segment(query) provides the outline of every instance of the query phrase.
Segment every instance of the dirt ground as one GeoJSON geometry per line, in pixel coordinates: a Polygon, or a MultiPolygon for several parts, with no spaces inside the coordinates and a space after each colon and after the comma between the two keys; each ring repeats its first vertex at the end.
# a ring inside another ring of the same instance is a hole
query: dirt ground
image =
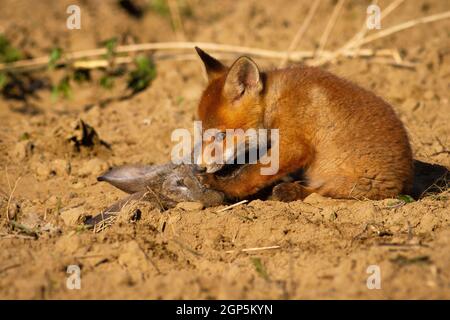
{"type": "MultiPolygon", "coordinates": [[[[63,77],[65,70],[32,73],[43,84],[24,100],[0,97],[0,298],[5,299],[242,299],[450,299],[450,230],[449,189],[445,185],[413,202],[391,199],[380,201],[333,200],[313,195],[302,201],[287,203],[257,200],[220,213],[214,208],[201,209],[190,206],[162,211],[147,203],[138,202],[122,212],[116,224],[101,232],[94,233],[75,221],[66,221],[67,212],[92,216],[125,195],[95,178],[107,168],[127,163],[159,164],[169,161],[172,144],[170,134],[176,128],[192,128],[197,103],[205,83],[200,61],[157,61],[157,77],[145,91],[123,99],[126,81],[120,78],[110,91],[97,84],[101,71],[93,71],[91,82],[74,85],[71,99],[53,99],[47,84],[63,77]],[[73,147],[80,138],[80,119],[94,128],[98,136],[90,147],[73,147]],[[66,285],[69,264],[81,267],[81,290],[69,290],[66,285]],[[367,281],[371,265],[380,266],[381,289],[368,290],[367,281]],[[277,246],[273,249],[245,252],[241,249],[277,246]],[[140,219],[131,219],[137,208],[141,213],[140,219]]],[[[397,48],[405,59],[417,63],[416,69],[398,67],[367,59],[341,59],[325,68],[372,90],[391,103],[407,128],[416,160],[443,167],[425,166],[421,173],[424,179],[443,175],[450,166],[450,108],[449,103],[450,57],[450,20],[445,20],[413,28],[372,43],[371,48],[397,48]]],[[[0,31],[28,57],[46,56],[56,46],[71,51],[97,48],[106,40],[116,36],[121,44],[178,40],[168,15],[153,8],[139,18],[132,17],[114,1],[75,1],[81,7],[81,30],[66,29],[66,7],[74,1],[0,0],[0,31]]],[[[282,50],[286,50],[308,11],[311,1],[265,0],[253,1],[221,1],[191,0],[181,2],[191,9],[182,14],[186,39],[282,50]]],[[[369,1],[347,1],[327,45],[331,49],[339,47],[361,28],[369,1]]],[[[407,1],[381,23],[384,28],[418,17],[450,10],[448,0],[407,1]]],[[[325,0],[321,5],[299,49],[315,49],[336,1],[325,0]]],[[[257,62],[265,68],[277,67],[278,61],[256,58],[257,62]]],[[[390,1],[379,1],[382,8],[390,1]]]]}

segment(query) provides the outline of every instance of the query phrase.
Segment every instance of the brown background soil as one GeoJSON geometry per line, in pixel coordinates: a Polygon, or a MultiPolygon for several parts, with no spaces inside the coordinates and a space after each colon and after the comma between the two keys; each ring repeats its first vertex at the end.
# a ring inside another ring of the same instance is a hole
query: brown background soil
{"type": "MultiPolygon", "coordinates": [[[[217,208],[188,211],[178,208],[162,212],[146,203],[134,203],[143,212],[140,221],[129,223],[129,211],[122,213],[117,223],[107,230],[95,234],[78,226],[66,226],[61,215],[70,209],[87,214],[97,213],[124,195],[113,187],[96,181],[96,176],[108,167],[129,163],[164,163],[170,159],[170,134],[174,128],[192,128],[197,101],[205,84],[200,63],[193,61],[158,61],[156,78],[148,89],[130,98],[103,103],[109,98],[123,95],[125,83],[119,80],[110,92],[97,84],[100,73],[93,72],[94,82],[74,86],[72,99],[52,101],[49,90],[40,90],[26,102],[0,98],[0,186],[2,193],[0,214],[0,298],[43,298],[47,299],[74,298],[182,298],[186,299],[209,298],[293,299],[304,298],[450,298],[450,216],[448,187],[406,205],[395,199],[376,201],[331,200],[312,195],[304,202],[283,203],[257,200],[228,211],[216,213],[217,208]],[[90,150],[74,151],[66,140],[78,118],[90,124],[112,149],[97,146],[90,150]],[[10,212],[19,223],[39,231],[39,240],[32,239],[10,228],[5,215],[8,198],[17,180],[11,203],[21,207],[10,212]],[[67,265],[81,265],[82,290],[66,289],[67,265]],[[367,269],[371,264],[381,267],[381,291],[366,288],[367,269]],[[278,249],[245,253],[239,249],[277,245],[278,249]],[[30,139],[21,140],[25,132],[30,139]]],[[[419,63],[415,71],[360,59],[344,59],[325,67],[376,92],[391,103],[408,129],[416,160],[450,167],[449,136],[450,21],[446,20],[411,29],[373,43],[373,48],[399,48],[405,59],[419,63]]],[[[151,10],[141,19],[133,18],[118,7],[116,1],[78,1],[82,11],[82,30],[65,29],[66,7],[74,1],[0,0],[0,29],[14,45],[33,57],[46,55],[57,45],[68,51],[96,48],[107,38],[118,37],[121,43],[164,41],[177,41],[169,19],[151,10]]],[[[254,1],[222,1],[190,0],[192,16],[184,18],[187,39],[285,50],[307,13],[311,1],[264,0],[254,1]]],[[[348,1],[326,47],[336,49],[360,29],[369,1],[348,1]]],[[[407,1],[383,22],[383,28],[417,17],[450,10],[448,0],[407,1]]],[[[315,49],[335,1],[324,1],[300,46],[303,50],[315,49]]],[[[64,76],[64,70],[51,73],[37,73],[36,77],[49,77],[54,81],[64,76]]],[[[275,67],[278,61],[256,59],[265,68],[275,67]]],[[[388,1],[379,1],[384,8],[388,1]]]]}

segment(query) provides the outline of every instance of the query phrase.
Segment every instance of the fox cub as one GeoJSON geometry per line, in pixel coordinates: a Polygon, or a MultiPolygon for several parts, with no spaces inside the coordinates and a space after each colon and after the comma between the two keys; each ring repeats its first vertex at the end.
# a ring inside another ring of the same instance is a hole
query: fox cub
{"type": "Polygon", "coordinates": [[[302,199],[312,192],[333,198],[382,199],[409,192],[412,184],[413,174],[412,154],[406,131],[390,105],[371,92],[321,69],[307,66],[298,66],[265,72],[261,72],[254,61],[244,56],[237,59],[229,68],[200,49],[195,48],[205,66],[209,82],[198,104],[198,115],[204,129],[215,128],[224,133],[226,129],[256,129],[263,128],[279,130],[278,149],[279,171],[271,175],[262,175],[260,170],[263,165],[259,162],[242,166],[233,175],[225,176],[218,174],[224,165],[199,163],[198,168],[203,172],[200,176],[203,182],[211,188],[224,192],[228,198],[243,198],[254,194],[263,188],[279,182],[289,174],[303,170],[304,182],[280,183],[275,187],[279,194],[287,193],[287,200],[302,199]]]}

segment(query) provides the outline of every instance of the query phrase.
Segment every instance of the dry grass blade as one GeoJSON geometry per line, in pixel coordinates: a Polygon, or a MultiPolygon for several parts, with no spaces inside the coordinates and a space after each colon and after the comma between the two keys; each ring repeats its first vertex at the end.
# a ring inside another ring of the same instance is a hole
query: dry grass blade
{"type": "Polygon", "coordinates": [[[184,41],[186,38],[184,29],[181,17],[179,6],[177,0],[168,0],[167,2],[169,9],[172,21],[177,38],[184,41]]]}
{"type": "Polygon", "coordinates": [[[325,29],[319,42],[319,46],[318,49],[319,53],[324,50],[325,47],[332,30],[335,24],[345,1],[346,0],[339,0],[335,7],[333,11],[330,19],[325,29]]]}
{"type": "Polygon", "coordinates": [[[450,11],[442,13],[424,17],[411,20],[383,30],[372,35],[368,36],[360,41],[360,46],[374,41],[388,36],[393,34],[413,27],[419,25],[433,22],[450,18],[450,11]]]}
{"type": "MultiPolygon", "coordinates": [[[[103,68],[107,68],[111,65],[111,61],[107,59],[96,59],[94,60],[81,60],[75,61],[72,66],[76,69],[92,69],[103,68]]],[[[126,56],[128,57],[116,57],[113,62],[115,66],[116,65],[132,63],[135,60],[131,57],[126,56]]]]}
{"type": "Polygon", "coordinates": [[[165,211],[166,209],[162,202],[161,201],[158,195],[148,186],[147,185],[147,189],[155,198],[162,211],[165,211]]]}
{"type": "Polygon", "coordinates": [[[220,213],[231,209],[240,205],[244,204],[248,202],[248,200],[243,200],[241,201],[236,203],[223,208],[216,211],[216,213],[220,213]]]}
{"type": "MultiPolygon", "coordinates": [[[[352,48],[358,47],[360,46],[360,42],[364,37],[369,29],[368,29],[366,24],[366,20],[365,20],[363,25],[360,30],[350,41],[345,44],[343,48],[347,49],[352,48]]],[[[386,8],[381,11],[380,18],[380,22],[385,18],[391,14],[394,10],[404,2],[404,0],[396,0],[388,5],[386,8]]],[[[373,4],[377,4],[377,1],[374,1],[373,4]]]]}
{"type": "Polygon", "coordinates": [[[396,0],[389,4],[381,13],[381,19],[383,19],[390,15],[398,6],[402,4],[405,0],[396,0]]]}
{"type": "MultiPolygon", "coordinates": [[[[93,232],[94,233],[98,233],[104,230],[112,225],[116,221],[117,217],[117,215],[112,215],[107,218],[94,225],[93,232]]],[[[111,214],[113,213],[108,213],[111,214]]]]}
{"type": "MultiPolygon", "coordinates": [[[[359,32],[358,32],[347,42],[343,46],[337,50],[330,56],[326,58],[322,58],[317,60],[313,65],[321,65],[333,59],[347,51],[351,49],[360,48],[360,42],[366,34],[368,30],[366,22],[366,19],[364,19],[364,22],[359,32]]],[[[396,0],[387,6],[381,13],[380,22],[386,17],[394,11],[404,0],[396,0]]],[[[376,0],[371,3],[376,5],[377,1],[376,0]]]]}
{"type": "Polygon", "coordinates": [[[6,207],[6,218],[8,222],[10,220],[9,213],[9,209],[13,195],[17,187],[18,182],[20,181],[21,177],[18,177],[15,182],[13,187],[9,195],[6,207]]]}
{"type": "Polygon", "coordinates": [[[278,246],[257,247],[253,248],[249,248],[238,250],[234,250],[224,251],[227,253],[233,253],[237,251],[242,252],[249,252],[262,251],[267,250],[278,249],[282,247],[280,246],[276,245],[278,246]]]}
{"type": "MultiPolygon", "coordinates": [[[[274,58],[281,59],[285,57],[286,53],[282,51],[269,50],[265,49],[231,45],[221,44],[206,42],[156,42],[154,43],[147,43],[118,46],[115,52],[118,54],[125,54],[137,52],[164,50],[168,51],[191,50],[196,46],[200,47],[205,50],[214,51],[225,53],[244,54],[264,58],[274,58]]],[[[0,71],[4,70],[23,69],[32,69],[46,67],[50,58],[46,56],[37,58],[22,60],[10,63],[0,63],[0,71]]],[[[99,49],[86,50],[67,53],[64,57],[63,61],[60,65],[73,61],[105,55],[107,52],[107,48],[97,48],[99,49]]],[[[313,57],[313,52],[309,51],[296,51],[291,53],[291,60],[300,61],[304,59],[313,57]]]]}
{"type": "Polygon", "coordinates": [[[307,15],[307,16],[298,30],[291,43],[286,53],[285,57],[280,64],[279,67],[281,67],[285,66],[288,61],[289,61],[291,52],[296,48],[298,47],[300,41],[303,37],[307,30],[311,22],[313,17],[319,6],[320,2],[320,0],[316,0],[312,5],[307,15]]]}

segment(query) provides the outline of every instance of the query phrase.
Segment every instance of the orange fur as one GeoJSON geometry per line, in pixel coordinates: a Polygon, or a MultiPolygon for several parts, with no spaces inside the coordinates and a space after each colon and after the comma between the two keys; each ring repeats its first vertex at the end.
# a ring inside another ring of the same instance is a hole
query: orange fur
{"type": "Polygon", "coordinates": [[[220,178],[213,174],[207,174],[203,180],[213,188],[222,191],[229,197],[244,198],[273,183],[288,174],[303,168],[307,179],[302,197],[312,192],[335,198],[358,198],[381,199],[409,192],[413,175],[412,153],[404,127],[389,104],[371,92],[318,68],[300,66],[260,73],[254,61],[242,56],[229,69],[201,50],[197,49],[205,65],[209,78],[209,83],[203,94],[198,107],[198,114],[204,129],[213,128],[220,129],[278,128],[280,137],[279,152],[280,169],[276,175],[266,176],[260,174],[260,164],[247,165],[234,178],[220,178]]]}

